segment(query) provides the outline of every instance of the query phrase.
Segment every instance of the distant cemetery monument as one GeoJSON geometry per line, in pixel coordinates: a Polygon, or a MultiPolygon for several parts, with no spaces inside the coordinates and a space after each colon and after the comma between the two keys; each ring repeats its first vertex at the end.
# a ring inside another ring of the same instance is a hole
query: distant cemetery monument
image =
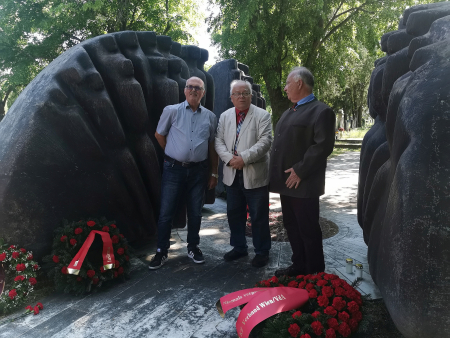
{"type": "MultiPolygon", "coordinates": [[[[169,36],[158,36],[153,32],[124,31],[100,36],[84,41],[65,52],[44,69],[25,89],[14,103],[0,124],[0,233],[7,243],[18,244],[32,250],[37,258],[49,253],[54,231],[64,218],[73,221],[87,217],[105,217],[110,220],[115,220],[129,241],[147,238],[155,234],[160,202],[161,168],[163,153],[153,135],[164,107],[184,101],[184,87],[189,76],[198,76],[205,82],[206,94],[202,104],[218,116],[229,107],[229,85],[232,79],[246,79],[253,83],[248,74],[248,67],[233,60],[224,61],[227,67],[214,66],[211,72],[206,72],[203,67],[208,58],[208,51],[195,46],[184,46],[172,41],[169,36]]],[[[254,103],[264,107],[265,103],[259,92],[259,86],[254,84],[254,103]]],[[[205,203],[214,203],[214,191],[205,194],[205,203]]],[[[185,227],[184,213],[173,226],[185,227]]]]}
{"type": "Polygon", "coordinates": [[[386,56],[376,61],[368,93],[369,114],[375,119],[375,123],[363,140],[360,163],[358,194],[358,221],[363,230],[365,241],[368,245],[368,258],[372,277],[379,288],[395,324],[405,337],[450,337],[450,133],[450,2],[413,6],[405,10],[397,30],[382,35],[381,44],[386,56]]]}

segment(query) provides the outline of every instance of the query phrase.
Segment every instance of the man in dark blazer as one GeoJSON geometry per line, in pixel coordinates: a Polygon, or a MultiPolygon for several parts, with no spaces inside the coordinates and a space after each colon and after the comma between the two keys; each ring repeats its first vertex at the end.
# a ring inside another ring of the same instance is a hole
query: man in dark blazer
{"type": "Polygon", "coordinates": [[[270,159],[270,177],[269,190],[280,195],[284,223],[293,253],[291,266],[275,271],[277,277],[285,275],[293,276],[324,271],[325,266],[322,242],[322,234],[319,223],[319,196],[324,194],[327,159],[334,147],[335,125],[335,115],[331,108],[316,99],[313,93],[314,78],[311,72],[305,67],[295,67],[288,76],[285,88],[288,98],[295,105],[283,113],[276,126],[270,159]]]}

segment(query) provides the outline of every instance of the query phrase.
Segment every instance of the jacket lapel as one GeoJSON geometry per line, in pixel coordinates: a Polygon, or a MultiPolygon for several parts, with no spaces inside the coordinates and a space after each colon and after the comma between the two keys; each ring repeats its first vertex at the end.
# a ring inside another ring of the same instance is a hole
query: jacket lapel
{"type": "MultiPolygon", "coordinates": [[[[249,111],[248,112],[241,127],[238,139],[238,145],[241,138],[241,137],[245,132],[250,122],[253,117],[254,112],[253,105],[250,105],[249,111]]],[[[236,126],[235,129],[236,131],[236,126]]]]}

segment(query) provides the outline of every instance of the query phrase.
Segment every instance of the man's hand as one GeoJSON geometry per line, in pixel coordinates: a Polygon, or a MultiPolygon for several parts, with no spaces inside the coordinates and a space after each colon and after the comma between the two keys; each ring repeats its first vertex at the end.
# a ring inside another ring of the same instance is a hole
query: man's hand
{"type": "Polygon", "coordinates": [[[208,190],[214,189],[217,185],[218,183],[218,179],[212,176],[210,176],[208,183],[208,190]]]}
{"type": "Polygon", "coordinates": [[[241,156],[237,156],[233,155],[233,159],[230,160],[229,165],[235,169],[238,170],[242,170],[245,164],[241,156]]]}
{"type": "Polygon", "coordinates": [[[298,177],[293,168],[292,168],[285,170],[285,173],[290,173],[290,175],[286,181],[286,186],[290,189],[294,187],[296,189],[301,181],[302,180],[298,177]]]}

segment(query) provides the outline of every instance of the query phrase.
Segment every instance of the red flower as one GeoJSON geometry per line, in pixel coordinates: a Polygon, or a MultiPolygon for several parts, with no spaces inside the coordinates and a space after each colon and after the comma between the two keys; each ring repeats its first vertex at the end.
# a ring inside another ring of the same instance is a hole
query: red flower
{"type": "Polygon", "coordinates": [[[324,307],[326,307],[329,303],[329,299],[325,296],[320,296],[318,297],[317,298],[317,299],[319,306],[324,307]]]}
{"type": "Polygon", "coordinates": [[[95,223],[97,222],[92,221],[88,221],[87,224],[87,226],[92,227],[97,224],[95,223]]]}
{"type": "Polygon", "coordinates": [[[84,279],[82,277],[78,276],[76,280],[78,281],[76,282],[80,282],[84,279]]]}
{"type": "Polygon", "coordinates": [[[119,237],[117,235],[113,235],[111,239],[113,244],[115,244],[119,242],[119,237]]]}
{"type": "Polygon", "coordinates": [[[35,305],[41,310],[43,310],[43,304],[40,302],[39,302],[35,305]]]}
{"type": "Polygon", "coordinates": [[[317,318],[320,314],[320,312],[318,311],[314,311],[311,315],[315,318],[317,318]]]}
{"type": "Polygon", "coordinates": [[[70,238],[70,243],[73,247],[74,246],[78,243],[77,242],[73,237],[71,240],[70,238]]]}
{"type": "Polygon", "coordinates": [[[40,314],[39,313],[39,308],[40,307],[36,306],[34,308],[34,315],[40,314]]]}
{"type": "Polygon", "coordinates": [[[52,260],[55,262],[53,263],[58,263],[59,261],[59,257],[56,255],[55,254],[52,258],[52,260]]]}
{"type": "Polygon", "coordinates": [[[67,238],[67,236],[63,235],[60,239],[61,242],[65,242],[67,238]]]}
{"type": "Polygon", "coordinates": [[[61,272],[64,274],[67,274],[68,272],[68,270],[66,266],[64,266],[61,268],[61,272]]]}
{"type": "Polygon", "coordinates": [[[349,312],[353,313],[357,311],[359,311],[359,307],[357,303],[354,301],[352,301],[347,304],[348,310],[349,312]]]}
{"type": "Polygon", "coordinates": [[[32,277],[30,279],[29,277],[29,282],[31,285],[35,285],[37,282],[36,278],[32,277]]]}
{"type": "Polygon", "coordinates": [[[129,256],[126,255],[125,257],[126,261],[129,261],[129,256]]]}
{"type": "Polygon", "coordinates": [[[331,318],[327,320],[327,324],[330,328],[337,329],[339,325],[339,324],[336,318],[331,318]]]}
{"type": "Polygon", "coordinates": [[[4,261],[6,258],[6,253],[2,253],[1,255],[0,253],[0,262],[4,261]]]}
{"type": "Polygon", "coordinates": [[[16,259],[19,258],[20,254],[19,252],[13,252],[12,254],[12,258],[16,259]]]}
{"type": "Polygon", "coordinates": [[[30,305],[29,305],[25,307],[26,310],[30,312],[34,311],[33,310],[33,307],[30,305]]]}
{"type": "Polygon", "coordinates": [[[350,319],[348,323],[349,326],[352,332],[355,332],[356,331],[358,326],[358,322],[354,319],[350,319]]]}
{"type": "Polygon", "coordinates": [[[119,268],[120,266],[120,262],[117,260],[115,260],[115,264],[114,262],[115,268],[119,268]]]}
{"type": "Polygon", "coordinates": [[[32,260],[33,259],[33,255],[31,254],[30,254],[27,256],[27,260],[32,260]]]}
{"type": "Polygon", "coordinates": [[[322,294],[329,298],[333,296],[333,288],[328,286],[324,286],[322,289],[322,294]]]}
{"type": "Polygon", "coordinates": [[[300,275],[296,276],[296,279],[303,279],[304,277],[304,275],[300,275]]]}
{"type": "Polygon", "coordinates": [[[119,248],[117,251],[117,252],[119,255],[123,255],[124,253],[124,249],[123,248],[119,248]]]}
{"type": "Polygon", "coordinates": [[[118,227],[114,224],[111,224],[110,227],[114,228],[114,229],[118,227]]]}
{"type": "Polygon", "coordinates": [[[310,338],[312,337],[308,334],[303,334],[305,335],[300,336],[300,338],[310,338]]]}
{"type": "Polygon", "coordinates": [[[36,270],[38,270],[39,267],[38,264],[34,264],[36,265],[33,265],[33,269],[36,270]]]}
{"type": "Polygon", "coordinates": [[[16,289],[12,289],[11,292],[10,290],[8,295],[11,300],[13,300],[17,295],[16,289]]]}
{"type": "Polygon", "coordinates": [[[339,311],[343,309],[345,307],[346,303],[341,297],[335,297],[333,300],[333,304],[332,304],[335,309],[339,311]]]}
{"type": "Polygon", "coordinates": [[[303,281],[299,283],[298,288],[300,288],[304,289],[306,285],[306,281],[303,281]]]}
{"type": "Polygon", "coordinates": [[[311,325],[312,328],[315,334],[319,336],[322,334],[323,326],[320,321],[314,321],[311,325]]]}
{"type": "Polygon", "coordinates": [[[103,232],[109,232],[109,230],[110,230],[108,226],[104,226],[102,229],[103,232]]]}
{"type": "Polygon", "coordinates": [[[18,282],[16,281],[22,281],[26,278],[24,276],[20,275],[19,275],[15,277],[14,281],[18,282]]]}
{"type": "Polygon", "coordinates": [[[316,290],[314,289],[312,290],[310,290],[309,293],[309,298],[317,298],[318,294],[316,290]]]}
{"type": "Polygon", "coordinates": [[[10,249],[14,249],[17,248],[13,245],[12,245],[8,248],[10,249]]]}
{"type": "Polygon", "coordinates": [[[302,313],[301,311],[297,311],[292,314],[292,318],[295,319],[298,317],[298,318],[301,317],[302,313]]]}
{"type": "Polygon", "coordinates": [[[344,289],[340,287],[336,287],[335,290],[335,295],[337,296],[341,296],[345,295],[345,291],[344,289]]]}
{"type": "Polygon", "coordinates": [[[310,291],[310,290],[314,289],[314,284],[310,283],[309,282],[306,286],[306,290],[310,291]]]}
{"type": "Polygon", "coordinates": [[[359,322],[362,320],[362,313],[360,311],[356,311],[358,312],[354,312],[352,315],[352,318],[359,322]]]}
{"type": "Polygon", "coordinates": [[[92,280],[94,285],[98,284],[99,280],[99,278],[93,278],[92,280]]]}
{"type": "Polygon", "coordinates": [[[118,269],[118,273],[119,275],[123,274],[124,270],[123,267],[121,267],[118,269]]]}
{"type": "Polygon", "coordinates": [[[271,282],[274,283],[279,283],[279,281],[277,277],[275,276],[274,276],[268,280],[271,282]]]}
{"type": "Polygon", "coordinates": [[[330,316],[334,317],[337,313],[338,312],[334,309],[335,308],[331,306],[327,306],[324,311],[324,313],[330,316]]]}
{"type": "Polygon", "coordinates": [[[299,326],[298,325],[294,323],[295,324],[291,324],[288,330],[288,331],[292,337],[297,337],[297,336],[300,332],[301,331],[299,326]]]}
{"type": "Polygon", "coordinates": [[[95,271],[93,270],[89,270],[87,271],[87,275],[89,278],[93,278],[95,275],[95,271]]]}
{"type": "Polygon", "coordinates": [[[330,329],[326,330],[326,337],[324,338],[336,338],[336,334],[334,329],[332,328],[328,328],[330,329]]]}
{"type": "Polygon", "coordinates": [[[83,232],[83,229],[79,227],[75,229],[74,232],[76,235],[77,235],[83,232]]]}
{"type": "Polygon", "coordinates": [[[295,281],[292,281],[288,283],[288,287],[292,287],[296,288],[298,285],[299,284],[295,281]]]}
{"type": "Polygon", "coordinates": [[[20,250],[22,253],[26,253],[26,249],[22,248],[20,248],[20,250]]]}
{"type": "Polygon", "coordinates": [[[103,273],[105,272],[105,270],[103,266],[100,267],[100,272],[103,273]]]}
{"type": "Polygon", "coordinates": [[[264,286],[269,287],[270,287],[270,283],[267,279],[266,281],[263,281],[264,285],[264,286]]]}
{"type": "Polygon", "coordinates": [[[347,323],[344,322],[340,324],[338,328],[338,332],[344,337],[348,337],[351,333],[351,330],[347,323]]]}
{"type": "Polygon", "coordinates": [[[350,316],[347,312],[343,311],[338,314],[338,319],[343,322],[347,322],[350,318],[350,316]]]}
{"type": "Polygon", "coordinates": [[[24,271],[26,268],[25,264],[21,263],[19,264],[17,264],[16,267],[16,271],[24,271]]]}
{"type": "Polygon", "coordinates": [[[316,284],[317,286],[321,286],[321,287],[326,285],[329,283],[325,280],[319,280],[316,284]]]}

